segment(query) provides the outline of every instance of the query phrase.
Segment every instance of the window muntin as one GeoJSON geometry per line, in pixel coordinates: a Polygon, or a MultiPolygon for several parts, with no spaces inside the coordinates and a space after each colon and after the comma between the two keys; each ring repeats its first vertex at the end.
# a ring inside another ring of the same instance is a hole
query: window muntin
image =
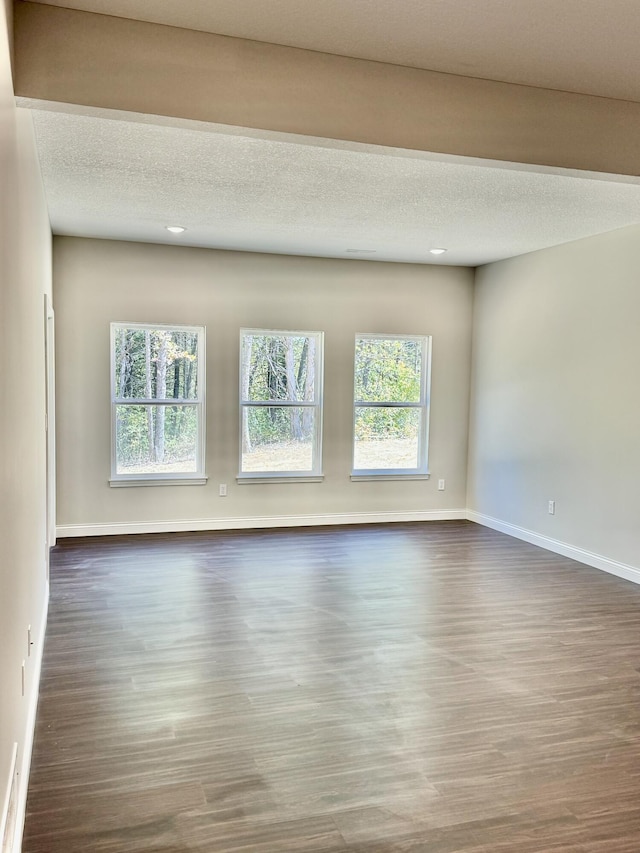
{"type": "Polygon", "coordinates": [[[411,336],[360,334],[356,337],[354,384],[354,427],[353,476],[379,475],[428,475],[428,405],[431,339],[427,336],[411,336]]]}
{"type": "Polygon", "coordinates": [[[240,406],[240,477],[255,478],[321,476],[323,334],[319,332],[283,331],[243,329],[241,333],[240,406]]]}
{"type": "Polygon", "coordinates": [[[112,481],[143,480],[186,480],[204,477],[204,356],[205,333],[203,327],[174,326],[133,323],[111,323],[112,438],[112,481]]]}

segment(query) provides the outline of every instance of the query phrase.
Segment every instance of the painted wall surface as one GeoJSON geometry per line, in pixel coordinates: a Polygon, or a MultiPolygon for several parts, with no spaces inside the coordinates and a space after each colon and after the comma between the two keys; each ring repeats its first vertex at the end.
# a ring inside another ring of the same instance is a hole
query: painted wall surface
{"type": "Polygon", "coordinates": [[[21,804],[23,808],[37,689],[38,666],[42,642],[42,628],[47,596],[45,546],[46,531],[44,324],[44,292],[50,291],[51,267],[51,238],[36,155],[30,115],[15,110],[9,54],[7,2],[0,4],[0,363],[2,367],[2,404],[0,408],[0,567],[0,815],[8,785],[13,744],[18,742],[18,766],[23,784],[21,804]],[[27,626],[32,625],[34,646],[28,657],[27,626]],[[23,697],[21,686],[21,663],[25,660],[26,691],[23,697]]]}
{"type": "Polygon", "coordinates": [[[638,391],[640,292],[637,273],[640,266],[640,228],[632,227],[479,268],[475,293],[472,406],[470,440],[468,505],[471,510],[634,567],[640,567],[640,541],[638,475],[640,471],[640,395],[638,391]],[[548,515],[548,500],[556,500],[556,515],[548,515]]]}
{"type": "Polygon", "coordinates": [[[624,174],[638,175],[637,139],[640,132],[640,105],[632,102],[434,72],[79,11],[24,1],[16,6],[17,93],[26,98],[198,120],[222,124],[450,154],[624,174]]]}
{"type": "Polygon", "coordinates": [[[57,400],[58,526],[160,521],[373,512],[417,512],[465,507],[473,271],[469,269],[236,253],[190,248],[57,237],[54,241],[54,285],[57,329],[57,400]],[[111,321],[192,324],[207,326],[207,486],[109,488],[110,459],[109,325],[111,321]],[[239,331],[240,327],[325,331],[324,483],[237,484],[239,432],[239,331]],[[354,337],[357,332],[429,334],[433,336],[430,480],[379,482],[350,482],[351,460],[354,337]],[[218,483],[227,483],[230,491],[225,499],[218,496],[218,483]],[[446,492],[437,491],[437,478],[446,478],[446,492]]]}

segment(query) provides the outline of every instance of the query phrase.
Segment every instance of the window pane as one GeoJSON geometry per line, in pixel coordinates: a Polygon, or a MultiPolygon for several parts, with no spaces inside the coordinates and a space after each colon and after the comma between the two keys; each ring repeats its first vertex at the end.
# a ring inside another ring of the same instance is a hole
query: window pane
{"type": "Polygon", "coordinates": [[[162,399],[198,399],[197,379],[198,332],[188,331],[120,327],[115,329],[115,398],[162,399]]]}
{"type": "Polygon", "coordinates": [[[242,449],[242,472],[272,472],[283,471],[312,472],[314,468],[313,463],[313,444],[316,421],[316,410],[310,407],[252,407],[248,406],[243,408],[242,449]]]}
{"type": "Polygon", "coordinates": [[[316,374],[316,337],[296,335],[278,335],[252,334],[244,333],[242,344],[242,400],[264,401],[293,400],[311,402],[315,401],[316,374]]]}
{"type": "Polygon", "coordinates": [[[356,407],[355,422],[354,469],[417,469],[419,465],[419,439],[422,411],[415,408],[378,408],[356,407]]]}
{"type": "Polygon", "coordinates": [[[162,406],[118,405],[116,409],[116,474],[193,473],[197,471],[198,422],[198,407],[194,405],[184,406],[162,406]]]}
{"type": "Polygon", "coordinates": [[[364,338],[356,338],[355,379],[355,399],[364,402],[420,402],[422,358],[422,341],[397,339],[376,339],[364,338]]]}

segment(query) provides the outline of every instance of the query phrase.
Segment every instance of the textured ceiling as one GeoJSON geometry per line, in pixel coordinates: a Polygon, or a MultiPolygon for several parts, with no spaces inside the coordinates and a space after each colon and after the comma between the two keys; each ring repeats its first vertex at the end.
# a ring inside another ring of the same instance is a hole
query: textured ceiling
{"type": "Polygon", "coordinates": [[[451,0],[268,0],[66,0],[43,0],[49,4],[351,56],[483,78],[640,101],[640,75],[638,71],[638,43],[640,36],[640,2],[634,0],[451,0]]]}
{"type": "Polygon", "coordinates": [[[53,233],[232,249],[338,257],[357,257],[353,250],[372,251],[361,256],[377,260],[477,265],[640,222],[640,185],[633,182],[540,170],[367,146],[243,131],[235,133],[210,125],[169,120],[162,124],[109,113],[88,115],[34,109],[33,115],[53,233]],[[177,223],[189,229],[179,237],[170,236],[163,226],[177,223]],[[444,246],[450,251],[436,259],[427,249],[444,246]]]}

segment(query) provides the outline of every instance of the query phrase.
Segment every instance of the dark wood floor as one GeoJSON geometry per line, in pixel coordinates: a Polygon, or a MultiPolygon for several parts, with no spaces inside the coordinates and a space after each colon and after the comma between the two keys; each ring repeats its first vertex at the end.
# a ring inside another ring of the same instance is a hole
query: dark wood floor
{"type": "Polygon", "coordinates": [[[68,540],[55,549],[52,570],[52,592],[23,853],[232,853],[346,853],[638,853],[640,849],[640,587],[464,521],[426,524],[68,540]]]}

